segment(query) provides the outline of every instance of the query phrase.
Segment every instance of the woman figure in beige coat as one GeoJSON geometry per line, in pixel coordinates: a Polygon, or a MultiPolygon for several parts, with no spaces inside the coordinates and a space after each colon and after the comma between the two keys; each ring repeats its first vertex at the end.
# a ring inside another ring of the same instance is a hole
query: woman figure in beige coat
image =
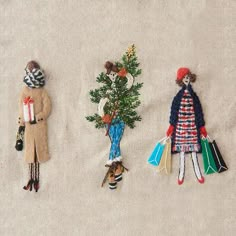
{"type": "Polygon", "coordinates": [[[34,61],[30,61],[27,65],[25,69],[26,75],[23,80],[26,85],[23,89],[20,96],[19,105],[19,118],[18,122],[20,126],[25,127],[24,140],[25,151],[24,156],[25,161],[29,164],[29,171],[30,177],[28,182],[24,189],[32,191],[33,186],[36,192],[37,192],[39,188],[39,164],[45,162],[49,160],[48,146],[47,141],[47,125],[46,121],[50,113],[51,109],[51,102],[49,96],[44,88],[45,82],[44,74],[40,68],[39,64],[34,61]]]}

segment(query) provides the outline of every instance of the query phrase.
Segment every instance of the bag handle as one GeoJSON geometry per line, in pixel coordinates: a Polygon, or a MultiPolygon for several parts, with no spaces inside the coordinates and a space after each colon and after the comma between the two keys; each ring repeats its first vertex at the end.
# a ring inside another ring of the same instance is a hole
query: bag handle
{"type": "Polygon", "coordinates": [[[212,140],[208,134],[207,136],[208,139],[211,143],[212,141],[212,140]]]}
{"type": "Polygon", "coordinates": [[[165,136],[165,137],[161,139],[158,141],[157,140],[157,144],[162,142],[165,143],[170,137],[165,136]]]}

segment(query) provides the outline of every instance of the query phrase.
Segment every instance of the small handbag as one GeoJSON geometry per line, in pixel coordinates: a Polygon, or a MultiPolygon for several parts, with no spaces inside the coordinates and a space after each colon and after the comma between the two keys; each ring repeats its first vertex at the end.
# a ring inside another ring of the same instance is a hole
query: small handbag
{"type": "Polygon", "coordinates": [[[15,147],[17,151],[22,151],[23,149],[24,138],[25,126],[19,126],[17,133],[16,142],[16,143],[15,147]]]}
{"type": "Polygon", "coordinates": [[[161,158],[165,145],[165,141],[167,138],[165,137],[158,141],[153,151],[148,160],[148,163],[154,166],[158,166],[160,162],[161,158]]]}

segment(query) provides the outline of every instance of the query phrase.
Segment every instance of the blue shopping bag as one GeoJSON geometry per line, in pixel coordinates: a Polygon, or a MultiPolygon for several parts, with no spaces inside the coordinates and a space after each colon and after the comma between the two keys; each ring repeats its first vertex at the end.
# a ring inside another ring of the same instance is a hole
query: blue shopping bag
{"type": "Polygon", "coordinates": [[[154,166],[158,166],[160,162],[162,155],[165,145],[165,144],[161,142],[164,140],[162,140],[158,142],[153,151],[148,160],[148,163],[154,166]]]}

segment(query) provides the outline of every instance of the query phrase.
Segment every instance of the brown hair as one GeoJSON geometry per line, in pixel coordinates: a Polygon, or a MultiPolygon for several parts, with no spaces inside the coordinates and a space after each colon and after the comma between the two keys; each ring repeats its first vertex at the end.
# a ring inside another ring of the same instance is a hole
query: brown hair
{"type": "Polygon", "coordinates": [[[40,68],[39,64],[35,61],[31,60],[33,61],[29,61],[27,64],[26,68],[28,68],[31,73],[34,68],[39,69],[40,69],[40,68]]]}
{"type": "Polygon", "coordinates": [[[110,74],[111,71],[115,72],[119,72],[119,71],[116,65],[115,66],[112,62],[108,61],[105,63],[105,67],[107,70],[107,74],[110,74]]]}
{"type": "MultiPolygon", "coordinates": [[[[192,72],[188,73],[188,74],[190,78],[190,82],[192,82],[192,83],[196,81],[196,75],[191,73],[192,72]]],[[[180,86],[182,87],[184,84],[182,80],[183,79],[179,80],[176,80],[176,83],[180,86]]]]}

